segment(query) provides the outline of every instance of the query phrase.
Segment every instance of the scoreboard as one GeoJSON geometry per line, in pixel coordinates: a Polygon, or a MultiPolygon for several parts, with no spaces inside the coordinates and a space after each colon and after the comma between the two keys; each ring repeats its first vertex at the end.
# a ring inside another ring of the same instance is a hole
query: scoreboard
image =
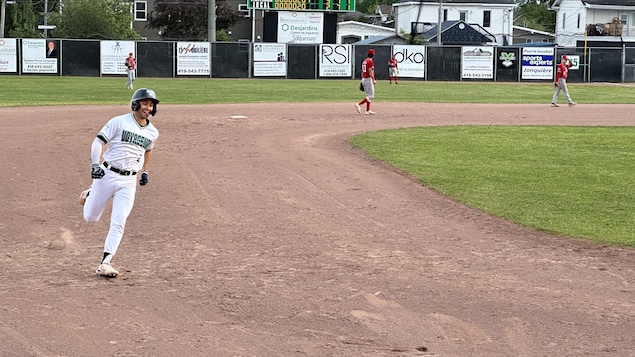
{"type": "Polygon", "coordinates": [[[257,0],[248,0],[248,9],[269,10],[294,11],[313,11],[336,12],[355,12],[355,0],[265,0],[261,1],[257,0]]]}

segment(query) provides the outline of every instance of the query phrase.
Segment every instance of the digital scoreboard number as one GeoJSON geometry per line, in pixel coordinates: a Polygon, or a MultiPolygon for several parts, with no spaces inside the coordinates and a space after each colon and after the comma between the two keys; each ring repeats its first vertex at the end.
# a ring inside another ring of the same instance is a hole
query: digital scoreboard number
{"type": "Polygon", "coordinates": [[[355,11],[355,0],[276,0],[264,1],[248,0],[248,9],[269,10],[294,11],[318,11],[341,12],[351,12],[355,11]]]}

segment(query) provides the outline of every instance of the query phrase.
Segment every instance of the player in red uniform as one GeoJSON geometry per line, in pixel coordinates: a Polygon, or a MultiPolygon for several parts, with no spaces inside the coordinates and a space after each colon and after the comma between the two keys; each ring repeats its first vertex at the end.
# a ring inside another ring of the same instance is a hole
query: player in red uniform
{"type": "Polygon", "coordinates": [[[557,67],[556,77],[554,83],[555,90],[553,96],[551,104],[552,107],[558,107],[557,102],[558,97],[561,91],[563,92],[568,103],[570,107],[575,105],[576,103],[572,101],[568,91],[567,85],[568,71],[573,65],[573,63],[566,55],[562,55],[561,60],[557,67]]]}
{"type": "Polygon", "coordinates": [[[396,80],[395,81],[395,84],[398,84],[398,79],[397,75],[399,74],[398,65],[396,58],[397,57],[393,54],[389,60],[388,63],[389,71],[389,75],[388,79],[390,84],[392,83],[392,79],[396,80]]]}
{"type": "Polygon", "coordinates": [[[362,63],[361,82],[364,88],[366,95],[364,99],[355,105],[357,112],[361,114],[361,105],[366,104],[366,108],[365,115],[373,115],[376,113],[370,110],[371,101],[374,97],[374,84],[376,84],[375,76],[375,72],[373,58],[375,53],[374,49],[369,49],[367,56],[362,63]]]}

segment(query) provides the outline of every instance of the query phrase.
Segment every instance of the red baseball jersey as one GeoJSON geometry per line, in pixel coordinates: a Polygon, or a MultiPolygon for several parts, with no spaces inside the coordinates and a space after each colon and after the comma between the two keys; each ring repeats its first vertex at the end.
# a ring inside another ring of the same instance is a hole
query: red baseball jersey
{"type": "Polygon", "coordinates": [[[397,67],[398,62],[397,62],[396,58],[393,57],[389,59],[388,64],[389,67],[397,67]]]}
{"type": "Polygon", "coordinates": [[[136,69],[136,59],[132,57],[127,57],[125,61],[128,65],[130,69],[136,69]]]}
{"type": "Polygon", "coordinates": [[[556,83],[560,78],[567,79],[568,77],[568,69],[574,65],[570,62],[569,61],[565,62],[558,63],[556,77],[556,83]]]}
{"type": "Polygon", "coordinates": [[[370,58],[366,58],[362,63],[362,78],[372,78],[371,69],[374,70],[374,63],[372,59],[370,58]]]}

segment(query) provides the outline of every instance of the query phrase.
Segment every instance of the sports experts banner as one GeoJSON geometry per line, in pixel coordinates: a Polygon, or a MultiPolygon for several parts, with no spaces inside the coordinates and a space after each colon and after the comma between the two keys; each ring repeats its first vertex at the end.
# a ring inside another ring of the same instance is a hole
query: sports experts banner
{"type": "Polygon", "coordinates": [[[342,44],[340,45],[320,45],[319,50],[320,50],[319,65],[319,77],[352,77],[352,45],[348,44],[342,44]]]}
{"type": "Polygon", "coordinates": [[[550,80],[553,78],[554,68],[554,56],[555,48],[540,48],[524,47],[522,50],[522,70],[521,79],[545,79],[550,80]]]}

